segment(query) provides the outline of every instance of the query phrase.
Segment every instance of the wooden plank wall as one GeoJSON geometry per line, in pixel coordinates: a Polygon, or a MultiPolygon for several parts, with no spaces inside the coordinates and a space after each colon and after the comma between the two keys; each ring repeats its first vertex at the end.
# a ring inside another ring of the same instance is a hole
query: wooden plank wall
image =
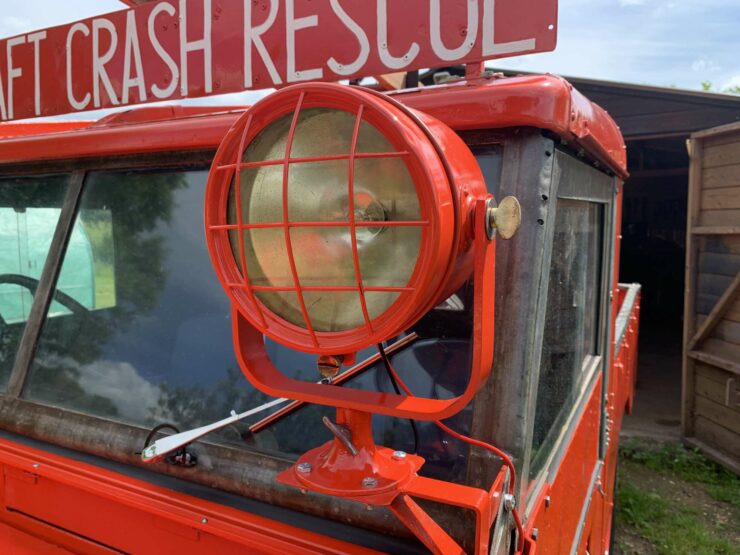
{"type": "Polygon", "coordinates": [[[740,474],[740,397],[737,393],[740,389],[740,123],[695,133],[688,144],[691,157],[687,237],[686,290],[684,319],[683,400],[682,424],[685,441],[703,450],[711,457],[740,474]]]}

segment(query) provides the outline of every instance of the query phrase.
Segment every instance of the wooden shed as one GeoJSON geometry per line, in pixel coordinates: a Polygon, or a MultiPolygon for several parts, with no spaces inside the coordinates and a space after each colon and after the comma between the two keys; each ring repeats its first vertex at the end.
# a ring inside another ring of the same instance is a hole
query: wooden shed
{"type": "Polygon", "coordinates": [[[682,424],[685,441],[740,474],[740,122],[692,134],[689,143],[690,165],[689,184],[683,353],[683,405],[682,424]]]}

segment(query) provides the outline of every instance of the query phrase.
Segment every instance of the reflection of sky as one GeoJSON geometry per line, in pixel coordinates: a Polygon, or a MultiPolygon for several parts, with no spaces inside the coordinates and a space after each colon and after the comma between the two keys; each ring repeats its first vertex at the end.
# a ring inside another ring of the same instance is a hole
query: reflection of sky
{"type": "Polygon", "coordinates": [[[207,171],[186,173],[188,187],[175,192],[175,209],[169,222],[160,222],[152,235],[164,238],[165,267],[166,279],[162,287],[157,308],[135,323],[136,335],[145,339],[149,348],[134,354],[130,362],[143,371],[145,376],[157,380],[165,379],[172,386],[210,385],[223,378],[227,368],[237,369],[237,364],[233,352],[230,321],[230,304],[215,275],[208,256],[203,227],[203,202],[207,171]],[[158,358],[162,359],[160,365],[151,363],[158,358]]]}

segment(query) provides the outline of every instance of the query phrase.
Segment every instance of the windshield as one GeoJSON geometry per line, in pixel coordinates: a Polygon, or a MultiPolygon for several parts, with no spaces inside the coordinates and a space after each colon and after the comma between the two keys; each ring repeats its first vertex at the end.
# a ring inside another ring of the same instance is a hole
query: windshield
{"type": "MultiPolygon", "coordinates": [[[[52,305],[43,324],[24,397],[34,401],[145,428],[169,422],[181,430],[203,425],[258,405],[270,399],[250,386],[235,360],[231,329],[231,307],[212,269],[203,234],[202,206],[207,170],[178,171],[90,172],[86,178],[80,205],[63,263],[52,305]]],[[[416,394],[447,399],[463,392],[469,375],[470,293],[468,286],[415,326],[419,338],[393,356],[394,366],[416,394]]],[[[266,414],[227,428],[208,439],[232,446],[293,458],[331,438],[321,421],[322,415],[334,416],[331,408],[307,405],[253,434],[248,427],[266,414]]],[[[417,443],[424,446],[420,454],[428,459],[423,472],[439,478],[465,480],[468,449],[430,423],[418,423],[416,436],[409,421],[377,416],[373,425],[378,443],[413,453],[417,443]]],[[[289,376],[313,382],[319,379],[316,356],[298,353],[268,340],[268,350],[275,364],[289,376]]],[[[373,390],[394,391],[383,366],[375,364],[349,381],[348,386],[373,390]]],[[[463,434],[469,431],[471,411],[467,409],[448,422],[463,434]]],[[[19,299],[6,307],[8,318],[20,319],[19,299]]],[[[371,349],[358,353],[358,362],[377,352],[371,349]]],[[[37,228],[51,236],[51,227],[48,223],[37,228]]]]}

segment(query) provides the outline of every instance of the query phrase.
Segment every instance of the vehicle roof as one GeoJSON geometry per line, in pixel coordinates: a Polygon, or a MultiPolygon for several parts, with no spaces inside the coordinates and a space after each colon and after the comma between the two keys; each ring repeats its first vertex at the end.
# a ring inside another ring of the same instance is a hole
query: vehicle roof
{"type": "MultiPolygon", "coordinates": [[[[438,86],[398,91],[390,94],[406,105],[436,117],[457,131],[530,127],[546,130],[575,145],[589,156],[622,177],[626,177],[626,148],[618,127],[611,117],[601,108],[587,99],[562,78],[550,75],[535,75],[507,78],[492,76],[470,81],[462,80],[438,86]]],[[[204,150],[217,148],[227,131],[246,107],[188,107],[168,105],[136,108],[107,116],[96,122],[45,122],[41,124],[0,124],[0,159],[5,163],[18,163],[88,157],[97,157],[183,150],[204,150]]]]}

